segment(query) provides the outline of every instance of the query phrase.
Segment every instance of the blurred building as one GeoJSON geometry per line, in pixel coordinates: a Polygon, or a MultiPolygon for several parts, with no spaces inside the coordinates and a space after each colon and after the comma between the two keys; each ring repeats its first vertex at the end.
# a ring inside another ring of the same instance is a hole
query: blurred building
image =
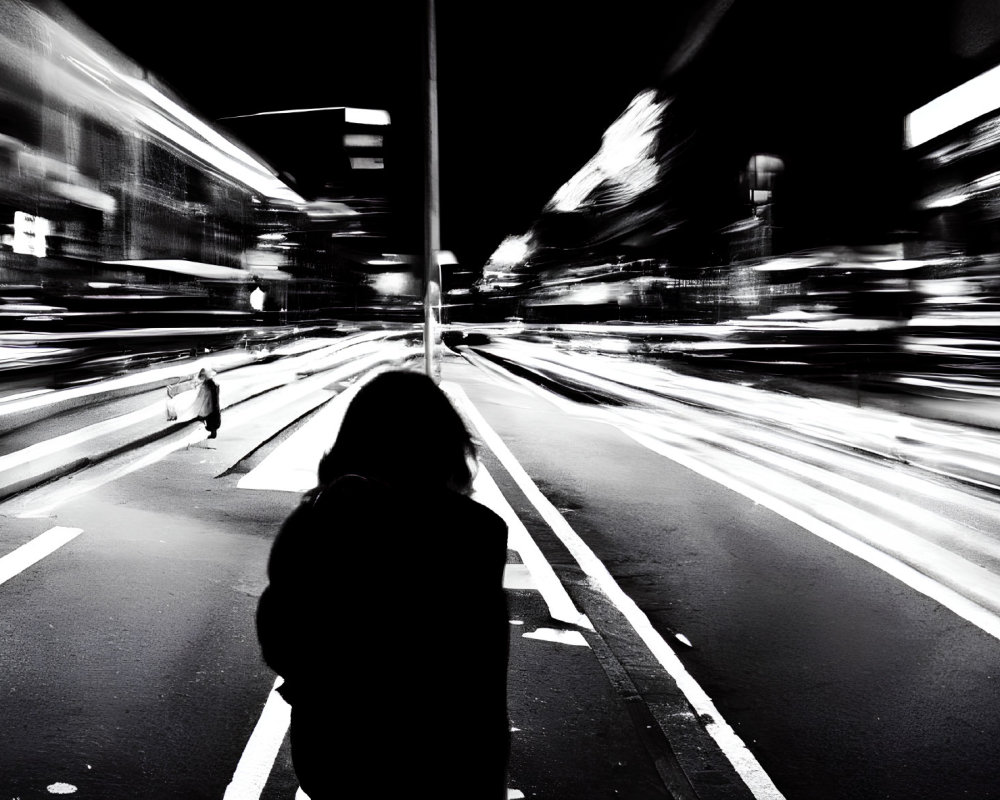
{"type": "MultiPolygon", "coordinates": [[[[246,295],[253,289],[245,254],[254,247],[262,212],[294,209],[304,201],[248,149],[197,117],[169,89],[94,33],[57,2],[30,3],[0,1],[4,22],[0,36],[0,233],[0,284],[33,288],[65,306],[63,315],[45,317],[52,324],[84,319],[99,304],[122,309],[126,293],[134,306],[140,293],[112,291],[118,286],[161,287],[198,309],[250,310],[246,295]]],[[[143,306],[165,306],[163,292],[150,291],[143,306]]],[[[169,311],[184,310],[172,301],[169,311]]]]}
{"type": "Polygon", "coordinates": [[[702,272],[742,274],[736,266],[818,249],[903,247],[907,253],[925,252],[927,241],[950,241],[950,248],[997,249],[1000,210],[1000,119],[993,99],[1000,96],[999,72],[979,113],[909,147],[903,138],[911,113],[1000,63],[1000,17],[987,2],[933,0],[918,10],[898,0],[875,4],[850,1],[817,7],[782,0],[766,3],[735,1],[703,4],[703,20],[676,51],[662,54],[664,66],[606,133],[602,149],[558,190],[524,237],[533,243],[518,266],[487,271],[480,285],[494,301],[502,284],[514,284],[510,293],[534,291],[526,277],[543,252],[548,268],[560,257],[568,274],[583,262],[652,263],[685,279],[702,272]]]}

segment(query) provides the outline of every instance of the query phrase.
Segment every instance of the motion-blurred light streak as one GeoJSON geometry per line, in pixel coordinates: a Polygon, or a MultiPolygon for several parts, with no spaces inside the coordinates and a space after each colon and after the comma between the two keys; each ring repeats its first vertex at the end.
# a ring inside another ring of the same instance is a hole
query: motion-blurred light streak
{"type": "Polygon", "coordinates": [[[615,196],[615,204],[626,203],[657,185],[660,173],[661,165],[656,155],[659,124],[669,101],[657,101],[655,91],[645,91],[636,96],[618,119],[606,130],[598,153],[555,193],[549,204],[551,208],[563,212],[577,210],[588,203],[598,188],[608,185],[615,196]]]}
{"type": "Polygon", "coordinates": [[[997,109],[1000,105],[1000,66],[997,66],[948,91],[912,112],[904,118],[904,129],[905,143],[908,148],[916,147],[963,124],[997,109]]]}

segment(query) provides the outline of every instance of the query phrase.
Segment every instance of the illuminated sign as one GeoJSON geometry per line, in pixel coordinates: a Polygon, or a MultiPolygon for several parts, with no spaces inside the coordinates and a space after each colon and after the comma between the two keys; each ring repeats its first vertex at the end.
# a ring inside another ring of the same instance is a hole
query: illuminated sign
{"type": "Polygon", "coordinates": [[[49,220],[19,211],[15,211],[14,216],[14,233],[12,245],[13,252],[41,257],[46,256],[47,250],[46,239],[51,231],[49,220]]]}

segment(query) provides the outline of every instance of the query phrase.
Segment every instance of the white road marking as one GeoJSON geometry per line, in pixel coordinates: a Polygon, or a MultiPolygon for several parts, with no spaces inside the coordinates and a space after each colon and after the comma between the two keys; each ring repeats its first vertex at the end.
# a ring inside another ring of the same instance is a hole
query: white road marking
{"type": "Polygon", "coordinates": [[[564,630],[549,628],[541,628],[521,634],[523,638],[535,639],[569,645],[577,646],[590,647],[586,640],[580,632],[575,630],[564,630]]]}
{"type": "Polygon", "coordinates": [[[508,525],[508,547],[516,551],[532,577],[535,585],[548,607],[550,616],[554,619],[591,630],[595,630],[589,619],[577,609],[562,584],[515,512],[503,496],[492,477],[481,465],[474,482],[473,499],[494,510],[508,525]]]}
{"type": "Polygon", "coordinates": [[[259,719],[239,761],[233,776],[224,794],[224,800],[259,800],[264,787],[272,770],[276,758],[289,727],[291,708],[276,690],[282,683],[280,676],[275,681],[259,719]]]}
{"type": "Polygon", "coordinates": [[[67,543],[82,533],[82,529],[57,526],[46,531],[0,559],[0,585],[39,561],[67,543]]]}
{"type": "MultiPolygon", "coordinates": [[[[47,499],[36,506],[31,506],[15,514],[20,518],[36,518],[49,516],[56,507],[97,488],[164,458],[171,453],[181,448],[204,440],[208,434],[203,428],[167,440],[166,444],[147,452],[136,460],[127,462],[102,472],[91,473],[88,477],[68,486],[62,486],[44,495],[47,499]]],[[[33,502],[30,495],[28,502],[33,502]]]]}
{"type": "Polygon", "coordinates": [[[58,453],[106,434],[114,432],[145,420],[160,416],[164,413],[162,405],[158,403],[118,417],[111,418],[35,444],[0,457],[0,472],[14,468],[51,454],[58,453]]]}
{"type": "Polygon", "coordinates": [[[282,443],[259,464],[237,482],[237,488],[295,492],[305,492],[314,487],[317,481],[317,468],[322,457],[335,441],[344,414],[350,401],[369,377],[365,376],[332,398],[316,416],[282,443]]]}
{"type": "Polygon", "coordinates": [[[508,563],[505,567],[503,575],[503,588],[509,590],[531,590],[538,591],[538,586],[525,564],[514,564],[508,563]]]}
{"type": "Polygon", "coordinates": [[[450,393],[459,402],[485,442],[577,561],[594,586],[603,592],[626,618],[654,656],[675,681],[694,709],[706,720],[705,729],[713,738],[757,800],[784,800],[783,796],[732,727],[726,723],[707,694],[687,671],[675,653],[655,629],[645,614],[619,586],[603,564],[575,532],[558,511],[544,496],[498,435],[488,424],[459,386],[449,386],[450,393]]]}
{"type": "MultiPolygon", "coordinates": [[[[623,432],[647,448],[671,460],[760,504],[817,536],[866,561],[919,592],[941,604],[994,637],[1000,639],[1000,616],[895,557],[820,520],[806,511],[745,483],[649,436],[621,427],[623,432]]],[[[982,569],[969,564],[964,573],[971,584],[979,582],[973,580],[982,569]]],[[[923,543],[924,549],[930,550],[930,544],[923,543]]],[[[941,550],[939,558],[947,551],[941,550]]]]}
{"type": "Polygon", "coordinates": [[[529,381],[502,368],[493,362],[477,353],[467,351],[462,354],[465,359],[482,370],[493,383],[506,389],[523,394],[530,394],[529,387],[534,387],[529,381]]]}
{"type": "MultiPolygon", "coordinates": [[[[58,506],[121,477],[163,459],[171,453],[182,448],[205,440],[207,436],[205,429],[198,426],[193,430],[171,435],[164,439],[162,445],[151,450],[138,451],[143,454],[134,460],[131,452],[95,469],[80,477],[72,484],[59,483],[49,487],[41,487],[23,498],[7,501],[18,518],[34,518],[48,516],[58,506]]],[[[327,384],[335,379],[337,373],[325,373],[306,378],[290,386],[287,392],[266,395],[249,406],[241,406],[228,412],[225,418],[226,429],[231,430],[240,426],[271,415],[277,410],[317,392],[319,387],[327,384]]]]}
{"type": "Polygon", "coordinates": [[[29,397],[37,397],[38,395],[50,393],[56,390],[49,388],[43,388],[23,392],[16,394],[10,395],[0,398],[0,403],[6,403],[25,399],[29,397]]]}

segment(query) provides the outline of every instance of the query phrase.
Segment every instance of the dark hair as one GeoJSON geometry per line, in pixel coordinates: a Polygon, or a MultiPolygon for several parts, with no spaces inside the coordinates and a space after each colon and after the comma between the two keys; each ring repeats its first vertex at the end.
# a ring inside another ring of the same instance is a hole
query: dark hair
{"type": "Polygon", "coordinates": [[[355,474],[403,487],[445,487],[464,492],[471,489],[476,449],[465,423],[445,394],[428,375],[414,371],[394,370],[380,373],[360,389],[347,408],[335,443],[320,461],[318,476],[320,486],[326,486],[344,475],[355,474]]]}

